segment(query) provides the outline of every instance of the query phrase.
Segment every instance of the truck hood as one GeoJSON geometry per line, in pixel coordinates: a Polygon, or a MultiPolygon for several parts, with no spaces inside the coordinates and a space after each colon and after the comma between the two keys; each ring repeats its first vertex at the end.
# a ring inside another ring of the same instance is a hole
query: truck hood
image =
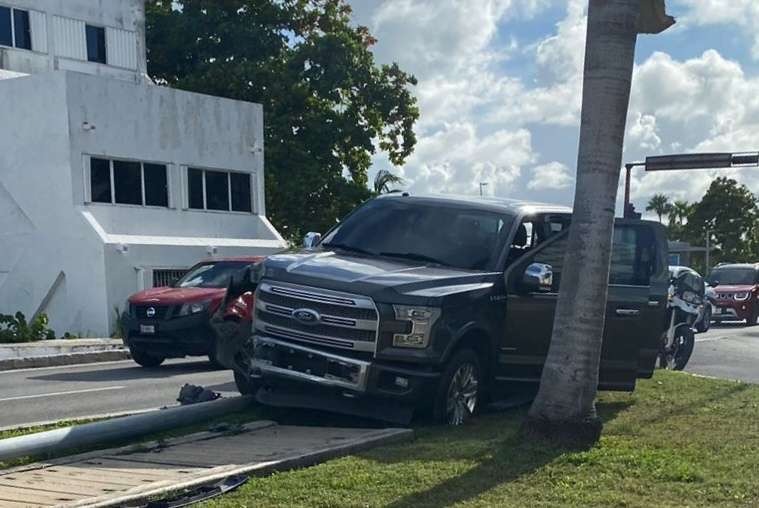
{"type": "Polygon", "coordinates": [[[224,298],[226,292],[226,288],[183,288],[163,287],[161,288],[153,288],[144,290],[133,295],[129,298],[129,302],[133,304],[175,305],[209,300],[214,301],[218,301],[224,298]]]}
{"type": "Polygon", "coordinates": [[[325,251],[281,254],[268,257],[265,262],[265,277],[279,280],[364,294],[371,296],[381,291],[391,289],[398,293],[414,297],[435,298],[473,290],[492,287],[492,274],[476,271],[465,270],[421,262],[386,257],[354,255],[339,251],[323,250],[325,251]]]}

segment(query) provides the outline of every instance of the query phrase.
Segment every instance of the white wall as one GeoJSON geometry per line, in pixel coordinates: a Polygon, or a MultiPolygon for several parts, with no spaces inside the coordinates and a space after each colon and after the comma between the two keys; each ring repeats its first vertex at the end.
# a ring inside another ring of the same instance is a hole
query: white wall
{"type": "Polygon", "coordinates": [[[32,51],[5,47],[0,47],[0,68],[31,74],[54,70],[68,70],[139,82],[144,81],[147,71],[145,37],[145,21],[144,0],[0,0],[0,5],[28,10],[32,13],[32,32],[33,46],[32,51]],[[108,66],[87,61],[84,34],[84,24],[106,27],[108,66]]]}
{"type": "Polygon", "coordinates": [[[21,310],[30,316],[44,303],[56,331],[107,336],[112,330],[115,306],[122,308],[126,297],[138,289],[140,269],[187,267],[208,256],[209,247],[216,247],[216,256],[270,254],[286,245],[264,216],[263,115],[259,105],[70,72],[54,72],[0,81],[0,97],[8,106],[6,118],[17,120],[0,123],[0,314],[21,310]],[[161,208],[87,203],[85,171],[87,155],[167,163],[173,208],[161,208]],[[248,172],[256,176],[254,213],[209,212],[183,209],[185,184],[181,176],[184,165],[248,172]]]}

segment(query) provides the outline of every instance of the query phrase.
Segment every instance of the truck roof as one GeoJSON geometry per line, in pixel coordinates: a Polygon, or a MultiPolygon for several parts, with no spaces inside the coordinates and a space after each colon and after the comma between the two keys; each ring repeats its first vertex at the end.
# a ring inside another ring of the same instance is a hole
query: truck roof
{"type": "Polygon", "coordinates": [[[515,215],[520,215],[539,212],[542,213],[551,212],[572,214],[572,208],[567,206],[515,199],[494,197],[484,197],[447,194],[415,195],[405,192],[403,193],[391,193],[380,196],[381,199],[389,199],[408,200],[420,202],[432,202],[458,204],[473,206],[480,208],[488,208],[493,210],[509,212],[515,215]]]}

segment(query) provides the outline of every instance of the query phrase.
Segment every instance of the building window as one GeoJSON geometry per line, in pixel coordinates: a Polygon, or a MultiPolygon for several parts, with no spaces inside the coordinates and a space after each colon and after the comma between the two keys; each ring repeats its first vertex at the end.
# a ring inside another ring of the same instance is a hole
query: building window
{"type": "Polygon", "coordinates": [[[30,50],[32,49],[30,21],[29,11],[0,6],[0,45],[30,50]]]}
{"type": "Polygon", "coordinates": [[[87,60],[91,62],[95,62],[103,64],[107,64],[106,51],[106,43],[105,28],[90,25],[86,25],[87,60]]]}
{"type": "Polygon", "coordinates": [[[188,273],[189,269],[153,269],[153,287],[169,287],[188,273]]]}
{"type": "Polygon", "coordinates": [[[252,197],[251,174],[245,173],[188,168],[188,207],[192,209],[243,212],[252,212],[252,197]]]}
{"type": "Polygon", "coordinates": [[[169,207],[167,169],[166,165],[131,161],[114,160],[92,157],[90,161],[90,202],[165,207],[169,207]]]}

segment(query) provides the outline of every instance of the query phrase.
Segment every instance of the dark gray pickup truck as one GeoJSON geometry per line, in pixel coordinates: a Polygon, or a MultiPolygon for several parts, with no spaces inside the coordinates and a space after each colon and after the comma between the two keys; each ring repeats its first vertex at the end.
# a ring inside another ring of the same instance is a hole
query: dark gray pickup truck
{"type": "MultiPolygon", "coordinates": [[[[401,421],[407,420],[416,409],[430,409],[436,420],[459,425],[486,401],[516,390],[533,389],[538,384],[550,341],[572,210],[559,206],[505,200],[444,197],[419,197],[395,193],[365,203],[308,249],[269,257],[256,274],[256,308],[252,338],[241,341],[230,365],[235,368],[238,387],[245,393],[255,392],[259,402],[273,405],[314,408],[401,421]]],[[[668,281],[666,237],[661,224],[637,220],[616,221],[599,389],[633,391],[637,379],[652,376],[663,330],[668,281]]]]}

